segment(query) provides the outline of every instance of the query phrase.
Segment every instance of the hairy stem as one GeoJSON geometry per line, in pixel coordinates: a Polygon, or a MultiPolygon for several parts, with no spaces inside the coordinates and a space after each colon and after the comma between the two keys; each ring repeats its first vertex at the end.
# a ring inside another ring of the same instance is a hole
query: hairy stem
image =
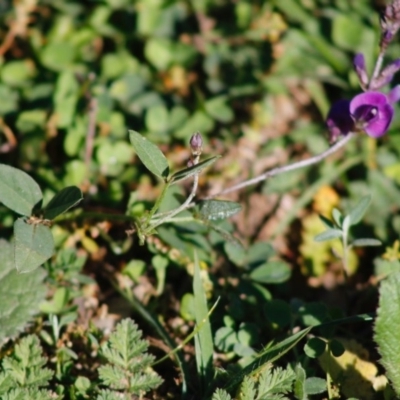
{"type": "Polygon", "coordinates": [[[330,155],[334,153],[347,144],[356,134],[351,132],[325,151],[313,157],[290,164],[285,166],[277,167],[262,174],[256,177],[247,180],[218,192],[207,197],[204,199],[206,200],[210,199],[242,189],[249,186],[254,185],[267,179],[273,176],[276,176],[283,173],[302,168],[315,164],[316,164],[330,155]]]}

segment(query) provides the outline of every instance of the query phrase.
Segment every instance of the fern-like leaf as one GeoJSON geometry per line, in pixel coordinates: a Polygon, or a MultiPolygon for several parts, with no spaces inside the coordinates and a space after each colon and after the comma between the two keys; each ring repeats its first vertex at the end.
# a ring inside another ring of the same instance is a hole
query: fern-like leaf
{"type": "Polygon", "coordinates": [[[15,348],[13,356],[3,358],[2,366],[6,375],[10,376],[15,386],[26,387],[35,387],[46,386],[53,375],[53,371],[47,368],[43,368],[47,361],[42,355],[42,349],[38,337],[34,335],[29,335],[21,340],[21,341],[15,348]]]}
{"type": "Polygon", "coordinates": [[[56,400],[61,398],[55,393],[47,390],[35,388],[17,388],[13,389],[6,394],[1,397],[1,400],[56,400]]]}
{"type": "MultiPolygon", "coordinates": [[[[142,333],[131,319],[126,319],[117,325],[115,332],[111,334],[109,340],[102,349],[102,354],[107,360],[109,364],[99,367],[99,376],[105,386],[134,394],[141,395],[159,386],[163,381],[150,367],[154,360],[153,356],[146,353],[148,346],[148,342],[142,339],[142,333]]],[[[113,391],[103,391],[103,396],[113,396],[119,393],[109,394],[113,391]]]]}
{"type": "Polygon", "coordinates": [[[271,400],[285,399],[284,393],[285,394],[289,393],[292,389],[293,381],[295,380],[296,376],[293,370],[289,368],[284,370],[278,366],[277,368],[264,370],[260,376],[259,380],[258,393],[257,399],[261,400],[267,398],[271,400]]]}
{"type": "Polygon", "coordinates": [[[253,378],[249,376],[246,376],[243,381],[240,387],[240,389],[239,400],[254,400],[256,397],[256,393],[255,382],[253,378]]]}
{"type": "Polygon", "coordinates": [[[104,390],[101,390],[96,399],[97,400],[130,400],[132,399],[131,395],[129,395],[122,393],[114,391],[108,390],[102,389],[104,390]]]}
{"type": "Polygon", "coordinates": [[[213,395],[212,398],[212,400],[232,400],[232,398],[225,390],[221,389],[217,389],[213,395]]]}

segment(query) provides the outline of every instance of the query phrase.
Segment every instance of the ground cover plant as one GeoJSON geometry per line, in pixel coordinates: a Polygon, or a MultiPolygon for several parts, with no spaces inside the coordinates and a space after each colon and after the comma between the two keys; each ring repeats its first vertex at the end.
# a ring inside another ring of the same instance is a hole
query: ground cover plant
{"type": "Polygon", "coordinates": [[[400,397],[400,241],[400,162],[399,58],[400,2],[301,0],[270,1],[184,0],[109,0],[99,1],[18,0],[0,3],[0,399],[210,399],[214,400],[335,399],[395,399],[400,397]]]}

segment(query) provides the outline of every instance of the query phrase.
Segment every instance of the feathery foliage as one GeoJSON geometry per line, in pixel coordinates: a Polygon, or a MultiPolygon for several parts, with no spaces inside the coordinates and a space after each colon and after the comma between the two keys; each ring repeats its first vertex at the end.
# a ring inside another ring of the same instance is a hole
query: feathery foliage
{"type": "Polygon", "coordinates": [[[105,392],[103,391],[99,398],[110,399],[120,391],[127,394],[132,394],[141,395],[157,387],[162,383],[162,379],[151,369],[151,365],[154,361],[154,357],[146,353],[148,348],[148,342],[142,339],[142,333],[131,319],[126,319],[117,325],[115,332],[111,334],[109,340],[102,348],[102,354],[107,360],[109,364],[99,367],[99,375],[104,385],[116,390],[113,394],[109,391],[105,392]]]}

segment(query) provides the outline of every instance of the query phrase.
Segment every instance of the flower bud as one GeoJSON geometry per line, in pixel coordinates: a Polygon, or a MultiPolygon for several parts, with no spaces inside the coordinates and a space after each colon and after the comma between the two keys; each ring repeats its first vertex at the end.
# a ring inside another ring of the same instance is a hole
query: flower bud
{"type": "Polygon", "coordinates": [[[189,143],[190,143],[190,147],[192,152],[192,154],[197,156],[201,154],[202,149],[203,141],[201,134],[198,132],[197,132],[192,135],[192,136],[189,143]]]}
{"type": "Polygon", "coordinates": [[[399,29],[400,27],[400,0],[393,0],[392,3],[387,5],[381,14],[380,20],[381,32],[381,40],[380,42],[381,50],[385,50],[399,29]]]}
{"type": "Polygon", "coordinates": [[[357,53],[354,58],[353,60],[353,64],[354,68],[359,80],[360,84],[362,88],[366,88],[369,80],[368,75],[366,70],[365,61],[364,57],[362,53],[357,53]]]}

